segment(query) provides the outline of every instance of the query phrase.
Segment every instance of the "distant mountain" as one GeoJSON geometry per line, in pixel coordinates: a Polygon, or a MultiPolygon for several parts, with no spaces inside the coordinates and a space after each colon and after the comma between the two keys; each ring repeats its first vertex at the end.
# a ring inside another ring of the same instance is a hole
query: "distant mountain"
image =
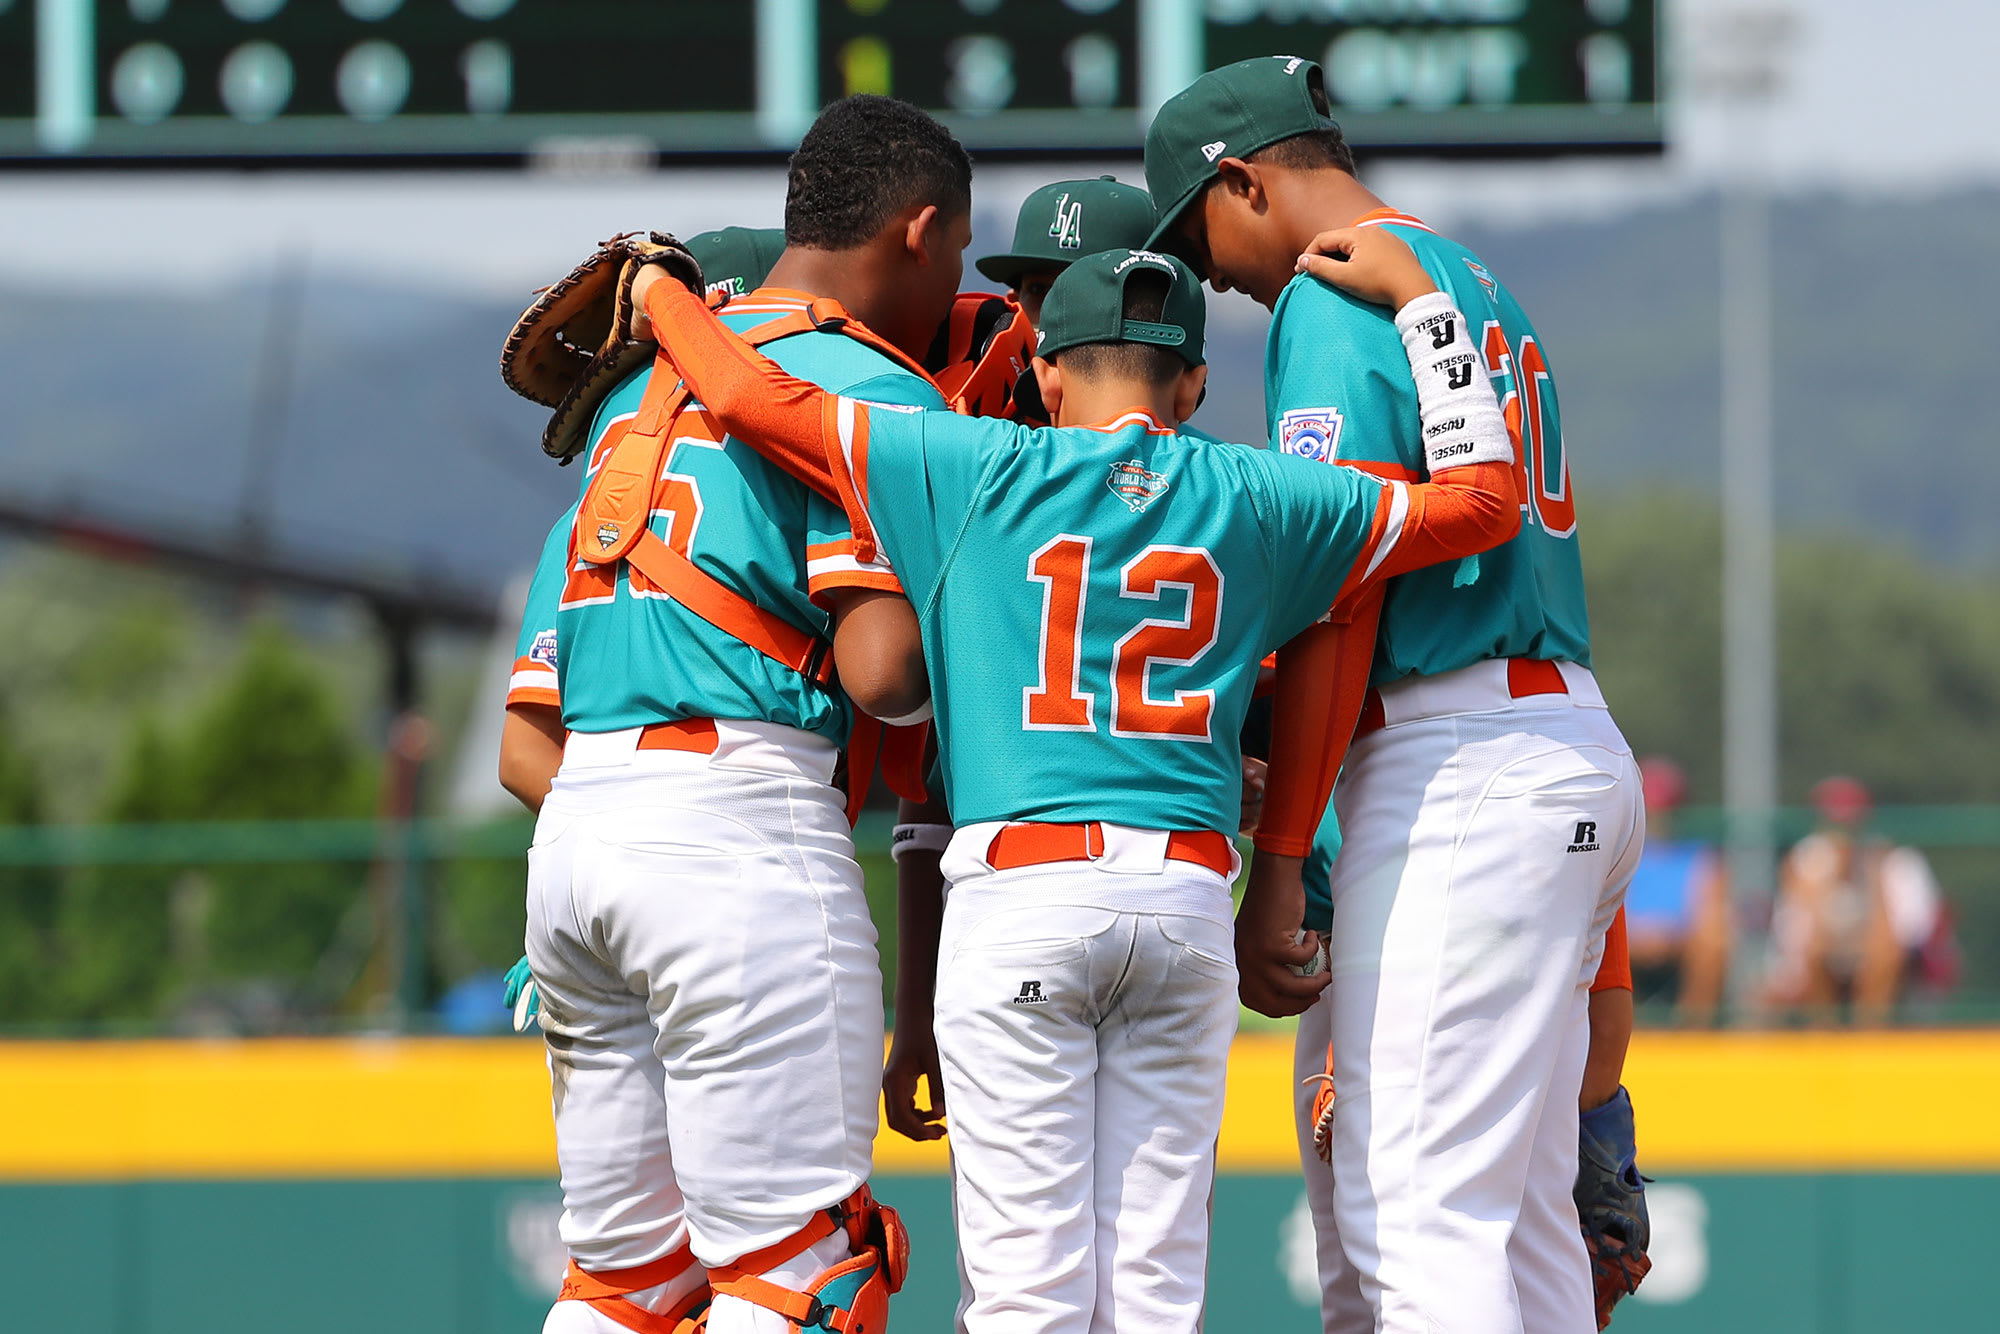
{"type": "MultiPolygon", "coordinates": [[[[2000,344],[1999,192],[1982,192],[1887,203],[1819,196],[1780,201],[1773,210],[1776,458],[1780,516],[1788,526],[1842,529],[1893,541],[1940,561],[1989,568],[2000,566],[2000,408],[1993,391],[2000,344]]],[[[1465,228],[1459,234],[1516,293],[1540,328],[1560,387],[1577,479],[1586,491],[1667,482],[1711,491],[1720,477],[1718,211],[1712,199],[1617,219],[1515,230],[1465,228]]]]}
{"type": "MultiPolygon", "coordinates": [[[[2000,461],[1990,387],[2000,334],[2000,275],[1989,261],[2000,230],[2000,193],[1986,192],[1886,204],[1817,196],[1776,206],[1777,428],[1781,512],[1787,524],[1854,529],[1963,566],[2000,566],[2000,461]]],[[[574,494],[577,474],[546,461],[535,444],[545,413],[505,391],[495,372],[497,350],[517,308],[315,272],[307,286],[295,378],[275,441],[274,500],[263,524],[279,548],[298,556],[407,582],[436,578],[493,592],[528,563],[546,526],[574,494]]],[[[123,299],[0,291],[0,362],[9,368],[0,432],[0,500],[231,539],[241,526],[254,383],[269,294],[262,284],[242,284],[200,299],[149,296],[140,283],[123,299]]],[[[1562,391],[1576,481],[1587,492],[1660,484],[1712,491],[1718,480],[1717,211],[1712,199],[1618,217],[1520,229],[1468,226],[1458,232],[1518,294],[1542,330],[1562,391]]],[[[1238,315],[1217,321],[1212,394],[1199,419],[1222,434],[1261,439],[1261,335],[1238,315]]]]}

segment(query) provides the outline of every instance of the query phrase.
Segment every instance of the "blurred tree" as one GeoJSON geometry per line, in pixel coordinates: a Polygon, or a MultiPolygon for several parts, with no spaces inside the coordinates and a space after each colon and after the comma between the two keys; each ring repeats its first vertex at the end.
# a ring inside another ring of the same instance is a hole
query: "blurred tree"
{"type": "MultiPolygon", "coordinates": [[[[1788,801],[1802,802],[1813,783],[1833,772],[1867,780],[1883,803],[1956,803],[2000,800],[2000,593],[1995,580],[1943,573],[1900,552],[1846,537],[1780,539],[1779,604],[1782,792],[1788,801]]],[[[1685,767],[1697,802],[1719,800],[1721,679],[1719,515],[1714,505],[1679,494],[1653,494],[1588,501],[1582,537],[1589,592],[1595,666],[1621,727],[1638,752],[1671,754],[1685,767]]]]}
{"type": "MultiPolygon", "coordinates": [[[[0,1022],[10,1023],[42,1018],[49,1010],[49,957],[61,883],[61,874],[52,868],[34,867],[0,868],[0,1022]]],[[[40,824],[43,812],[38,776],[27,755],[21,749],[10,720],[0,715],[0,827],[40,824]]]]}
{"type": "MultiPolygon", "coordinates": [[[[333,693],[282,631],[268,622],[255,628],[234,675],[196,720],[186,744],[183,797],[187,818],[203,820],[277,820],[367,816],[370,777],[335,707],[333,693]]],[[[207,962],[221,976],[304,983],[331,943],[343,917],[354,907],[365,871],[354,865],[284,864],[212,867],[207,874],[213,887],[206,913],[207,962]]]]}
{"type": "MultiPolygon", "coordinates": [[[[131,1021],[155,1015],[178,974],[171,923],[173,886],[187,874],[183,868],[147,866],[99,866],[79,871],[64,894],[58,924],[60,979],[49,979],[47,1017],[83,1021],[131,1021]]],[[[152,718],[141,718],[135,726],[117,781],[104,805],[101,818],[112,823],[150,823],[184,818],[186,811],[182,760],[152,718]]]]}

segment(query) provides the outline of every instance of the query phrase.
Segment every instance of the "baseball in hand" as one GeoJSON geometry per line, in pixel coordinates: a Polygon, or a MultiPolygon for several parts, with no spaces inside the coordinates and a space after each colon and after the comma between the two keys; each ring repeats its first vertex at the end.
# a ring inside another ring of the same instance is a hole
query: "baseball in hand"
{"type": "MultiPolygon", "coordinates": [[[[1330,967],[1326,942],[1323,937],[1318,941],[1316,953],[1306,964],[1288,966],[1293,974],[1303,977],[1313,977],[1330,967]]],[[[1293,944],[1303,943],[1308,932],[1301,927],[1295,934],[1293,944]]]]}

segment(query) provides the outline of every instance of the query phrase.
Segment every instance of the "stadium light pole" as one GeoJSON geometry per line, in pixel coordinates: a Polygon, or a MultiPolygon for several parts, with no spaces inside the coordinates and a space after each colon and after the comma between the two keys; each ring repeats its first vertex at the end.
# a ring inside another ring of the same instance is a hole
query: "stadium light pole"
{"type": "Polygon", "coordinates": [[[1784,8],[1745,5],[1712,12],[1697,33],[1695,84],[1724,107],[1732,157],[1725,171],[1720,210],[1721,440],[1723,536],[1723,770],[1731,881],[1738,895],[1765,896],[1773,889],[1776,856],[1775,823],[1779,791],[1779,719],[1776,604],[1771,251],[1765,145],[1768,108],[1779,86],[1781,58],[1797,27],[1793,14],[1784,8]]]}

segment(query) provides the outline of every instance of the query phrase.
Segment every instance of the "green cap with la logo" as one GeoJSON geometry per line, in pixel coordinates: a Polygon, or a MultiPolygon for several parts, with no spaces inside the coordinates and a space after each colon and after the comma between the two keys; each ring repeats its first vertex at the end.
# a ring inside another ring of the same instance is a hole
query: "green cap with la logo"
{"type": "Polygon", "coordinates": [[[990,280],[1013,287],[1023,274],[1036,270],[1061,269],[1080,257],[1104,250],[1123,250],[1144,244],[1154,225],[1153,203],[1146,191],[1107,175],[1094,179],[1059,181],[1036,190],[1025,199],[1018,214],[1012,252],[978,258],[976,269],[990,280]]]}
{"type": "Polygon", "coordinates": [[[1320,65],[1301,57],[1282,55],[1247,59],[1206,73],[1163,105],[1149,126],[1145,146],[1145,170],[1149,192],[1158,206],[1158,221],[1146,244],[1157,246],[1181,213],[1217,174],[1215,163],[1225,157],[1242,158],[1273,143],[1307,132],[1339,128],[1319,107],[1326,105],[1320,65]]]}
{"type": "Polygon", "coordinates": [[[1204,364],[1205,301],[1199,276],[1177,257],[1142,249],[1101,251],[1076,260],[1053,283],[1043,306],[1037,356],[1053,358],[1066,349],[1090,343],[1140,342],[1171,348],[1191,365],[1204,364]],[[1158,322],[1125,319],[1125,286],[1140,273],[1164,274],[1169,282],[1163,312],[1158,322]]]}

